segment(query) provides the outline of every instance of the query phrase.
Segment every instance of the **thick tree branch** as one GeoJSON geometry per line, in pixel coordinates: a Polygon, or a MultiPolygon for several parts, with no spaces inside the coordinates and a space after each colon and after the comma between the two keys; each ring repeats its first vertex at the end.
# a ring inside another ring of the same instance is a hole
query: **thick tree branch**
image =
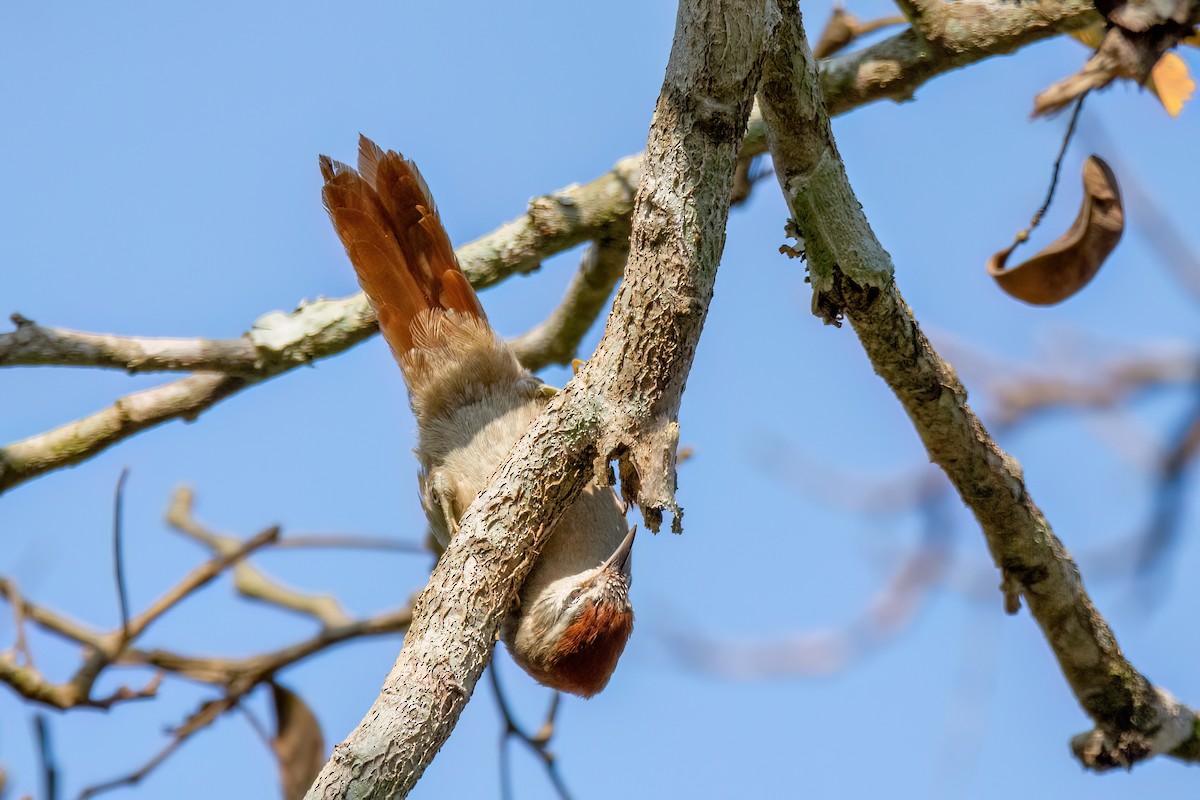
{"type": "Polygon", "coordinates": [[[1097,725],[1096,731],[1076,738],[1075,751],[1087,766],[1096,769],[1130,765],[1153,754],[1165,753],[1187,760],[1200,759],[1200,726],[1195,713],[1149,683],[1123,656],[1108,625],[1093,606],[1082,585],[1077,568],[1028,493],[1018,463],[1000,449],[966,403],[966,392],[950,367],[935,353],[894,284],[890,258],[875,238],[851,190],[833,140],[817,74],[794,5],[778,0],[787,20],[780,37],[772,42],[764,68],[760,96],[776,171],[812,264],[815,308],[829,320],[846,313],[877,373],[888,383],[909,414],[932,459],[942,467],[979,522],[1005,585],[1025,598],[1081,705],[1097,725]]]}
{"type": "Polygon", "coordinates": [[[709,303],[724,239],[734,166],[752,101],[767,10],[764,0],[732,0],[726,3],[681,2],[675,41],[649,137],[648,158],[634,213],[632,248],[626,276],[596,355],[553,401],[516,446],[488,488],[473,503],[418,600],[404,646],[378,698],[356,730],[338,747],[307,796],[314,798],[390,798],[407,794],[448,736],[486,664],[502,620],[552,523],[596,471],[610,479],[609,458],[623,454],[624,489],[642,488],[637,497],[650,523],[665,508],[674,509],[674,497],[663,492],[667,474],[673,482],[677,423],[674,418],[709,303]]]}

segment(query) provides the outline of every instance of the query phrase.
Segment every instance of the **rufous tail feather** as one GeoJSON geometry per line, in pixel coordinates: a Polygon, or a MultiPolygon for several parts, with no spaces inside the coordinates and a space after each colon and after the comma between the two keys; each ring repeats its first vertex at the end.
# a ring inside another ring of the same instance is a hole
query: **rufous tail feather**
{"type": "Polygon", "coordinates": [[[429,190],[415,164],[393,151],[384,151],[364,136],[360,136],[358,170],[321,155],[320,166],[325,182],[322,192],[324,205],[357,273],[358,279],[377,314],[381,331],[397,360],[405,367],[405,355],[414,348],[414,323],[425,310],[456,311],[486,325],[486,314],[460,267],[429,190]]]}

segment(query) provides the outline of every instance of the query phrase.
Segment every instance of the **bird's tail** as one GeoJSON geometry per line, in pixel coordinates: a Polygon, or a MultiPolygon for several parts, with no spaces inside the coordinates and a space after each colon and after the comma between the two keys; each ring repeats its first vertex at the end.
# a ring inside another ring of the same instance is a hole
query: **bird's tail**
{"type": "Polygon", "coordinates": [[[324,205],[357,273],[358,279],[376,313],[382,333],[403,370],[417,415],[436,416],[474,392],[470,385],[519,380],[528,374],[519,366],[508,347],[492,332],[481,304],[460,267],[447,234],[439,219],[431,193],[415,165],[394,151],[384,151],[364,136],[360,136],[357,170],[321,155],[320,166],[325,182],[322,193],[324,205]]]}

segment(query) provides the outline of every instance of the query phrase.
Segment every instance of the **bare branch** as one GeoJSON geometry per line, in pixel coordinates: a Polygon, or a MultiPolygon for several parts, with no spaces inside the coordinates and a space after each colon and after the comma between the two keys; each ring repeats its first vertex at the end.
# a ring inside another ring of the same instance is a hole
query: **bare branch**
{"type": "Polygon", "coordinates": [[[505,726],[501,736],[501,788],[503,800],[510,800],[513,796],[511,785],[507,743],[514,737],[525,744],[541,761],[550,780],[561,800],[571,800],[571,795],[557,767],[556,758],[548,748],[549,742],[553,736],[556,717],[561,694],[555,690],[544,722],[535,734],[529,735],[518,725],[510,709],[500,682],[494,662],[488,670],[493,690],[505,726]]]}
{"type": "Polygon", "coordinates": [[[863,658],[893,640],[912,623],[934,591],[944,580],[949,567],[953,538],[953,525],[947,514],[947,492],[929,494],[922,503],[924,534],[920,544],[899,562],[890,576],[857,616],[844,625],[770,638],[764,641],[748,642],[699,636],[692,632],[680,631],[672,633],[666,640],[686,666],[737,679],[758,679],[783,675],[827,675],[845,669],[852,661],[863,658]]]}
{"type": "Polygon", "coordinates": [[[110,695],[99,697],[91,697],[88,692],[94,682],[94,678],[84,686],[74,676],[68,683],[58,684],[48,681],[34,667],[17,665],[11,653],[2,653],[0,657],[0,683],[4,683],[26,699],[60,709],[83,707],[107,709],[120,702],[148,699],[155,696],[162,677],[157,675],[141,689],[133,689],[122,686],[110,695]]]}
{"type": "Polygon", "coordinates": [[[19,591],[16,582],[6,577],[0,577],[0,593],[15,609],[20,609],[21,618],[33,622],[42,628],[52,632],[69,641],[91,647],[100,647],[104,637],[102,633],[57,613],[46,610],[27,601],[19,591]]]}
{"type": "Polygon", "coordinates": [[[933,77],[993,56],[1011,53],[1028,44],[1084,27],[1098,18],[1094,5],[1086,0],[1069,0],[1053,3],[1027,3],[981,2],[959,3],[925,0],[900,4],[920,33],[911,29],[857,52],[827,60],[821,66],[820,79],[829,114],[837,115],[865,103],[887,98],[899,101],[911,99],[916,89],[933,77]]]}
{"type": "Polygon", "coordinates": [[[386,537],[348,534],[289,534],[286,538],[282,539],[273,546],[274,550],[297,549],[355,549],[389,551],[413,554],[432,555],[430,549],[422,543],[395,539],[386,537]]]}
{"type": "Polygon", "coordinates": [[[46,800],[58,800],[58,768],[53,749],[49,723],[44,713],[39,713],[34,716],[34,725],[43,782],[43,792],[46,800]]]}
{"type": "MultiPolygon", "coordinates": [[[[325,627],[336,627],[349,624],[351,619],[334,596],[326,594],[320,595],[301,592],[282,585],[278,580],[271,578],[242,558],[234,565],[233,573],[235,589],[243,596],[313,617],[325,627]]],[[[188,487],[180,487],[174,494],[168,510],[167,521],[179,531],[199,541],[218,555],[228,556],[236,553],[243,543],[235,537],[220,535],[208,529],[195,519],[192,512],[194,495],[188,487]]],[[[277,540],[271,544],[280,544],[282,540],[277,540]]]]}
{"type": "Polygon", "coordinates": [[[173,731],[171,741],[141,767],[123,776],[87,787],[78,796],[78,800],[83,800],[114,789],[138,784],[180,748],[191,736],[209,726],[222,714],[236,706],[238,700],[227,697],[214,701],[206,702],[173,731]]]}
{"type": "Polygon", "coordinates": [[[120,688],[109,697],[92,697],[92,689],[103,670],[117,660],[131,643],[152,623],[192,593],[205,585],[227,568],[255,550],[277,539],[279,528],[271,528],[196,569],[142,613],[130,619],[124,613],[121,627],[112,633],[98,634],[55,613],[36,607],[24,599],[10,580],[0,578],[0,593],[6,597],[22,620],[27,618],[60,635],[87,646],[89,653],[71,679],[66,684],[55,684],[45,680],[33,666],[27,654],[25,666],[17,664],[17,650],[0,655],[0,680],[28,699],[61,708],[81,706],[106,708],[118,702],[147,698],[155,695],[162,675],[157,676],[141,689],[120,688]]]}
{"type": "Polygon", "coordinates": [[[318,634],[309,639],[266,653],[238,659],[190,656],[163,650],[149,650],[127,649],[117,660],[117,664],[149,666],[201,682],[222,686],[248,689],[260,682],[268,679],[281,669],[334,646],[362,637],[396,634],[407,630],[412,620],[413,611],[411,602],[404,607],[342,625],[322,629],[318,634]]]}
{"type": "Polygon", "coordinates": [[[11,652],[14,663],[20,658],[24,666],[33,667],[34,665],[32,652],[28,644],[25,625],[25,603],[21,598],[15,580],[10,580],[0,585],[0,594],[6,594],[13,614],[14,636],[14,642],[11,652]]]}
{"type": "Polygon", "coordinates": [[[624,271],[629,252],[629,232],[626,226],[614,236],[591,244],[586,251],[578,271],[572,280],[560,305],[545,320],[509,342],[519,360],[528,368],[535,371],[551,364],[566,365],[573,359],[584,336],[606,306],[614,287],[624,271]]]}
{"type": "MultiPolygon", "coordinates": [[[[140,614],[126,622],[122,629],[104,638],[99,647],[95,648],[70,680],[81,698],[89,698],[92,687],[102,671],[118,657],[128,644],[136,640],[150,625],[193,593],[209,583],[229,567],[256,550],[278,539],[280,531],[279,527],[271,527],[241,544],[229,553],[223,554],[197,568],[140,614]]],[[[119,700],[130,699],[122,689],[113,698],[119,700]]],[[[144,690],[147,696],[154,694],[152,689],[144,690]]],[[[157,688],[157,678],[153,686],[157,688]]]]}
{"type": "Polygon", "coordinates": [[[1130,765],[1159,752],[1194,761],[1200,755],[1200,725],[1194,712],[1150,684],[1123,656],[1111,631],[1084,591],[1076,566],[1029,495],[1018,464],[996,444],[967,405],[965,391],[952,370],[933,350],[895,286],[890,258],[876,240],[849,185],[835,145],[821,97],[817,73],[794,6],[779,0],[786,22],[766,61],[760,98],[777,173],[812,265],[815,308],[830,321],[846,313],[877,373],[885,379],[907,411],[933,460],[942,467],[980,523],[996,564],[1023,595],[1079,701],[1098,727],[1076,751],[1086,766],[1096,769],[1130,765]]]}
{"type": "Polygon", "coordinates": [[[47,472],[76,464],[94,456],[116,443],[137,433],[173,419],[192,419],[218,402],[246,386],[246,379],[208,373],[203,373],[120,398],[110,407],[52,430],[0,448],[0,493],[47,472]]]}
{"type": "Polygon", "coordinates": [[[110,368],[135,373],[149,371],[203,371],[228,372],[237,365],[252,365],[259,359],[253,343],[247,338],[225,340],[136,337],[92,333],[42,326],[18,314],[10,316],[17,329],[13,333],[0,334],[0,366],[42,365],[110,368]]]}
{"type": "Polygon", "coordinates": [[[129,468],[124,468],[121,472],[115,489],[113,531],[113,558],[114,578],[120,612],[122,636],[122,644],[127,643],[130,639],[128,595],[124,575],[123,542],[123,509],[124,489],[129,473],[129,468]]]}
{"type": "MultiPolygon", "coordinates": [[[[303,364],[344,351],[376,332],[374,317],[361,294],[338,300],[317,300],[287,314],[276,311],[265,314],[243,338],[231,340],[125,338],[42,328],[17,315],[18,331],[0,335],[0,366],[28,363],[114,367],[132,371],[216,368],[223,374],[204,373],[120,399],[111,407],[61,427],[0,448],[0,493],[49,471],[76,464],[141,431],[175,419],[191,420],[231,394],[303,364]]],[[[1084,25],[1095,17],[1093,5],[1083,0],[1050,4],[952,3],[938,6],[937,36],[926,41],[909,30],[857,53],[825,62],[821,77],[830,111],[836,115],[881,98],[908,99],[927,79],[1084,25]]],[[[613,170],[586,184],[572,186],[534,200],[525,214],[456,251],[466,273],[475,287],[487,287],[515,273],[536,270],[542,259],[588,241],[601,239],[628,222],[643,164],[641,155],[621,159],[613,170]]],[[[746,158],[766,151],[765,134],[759,117],[752,115],[741,154],[746,158]]]]}
{"type": "Polygon", "coordinates": [[[1171,348],[1163,348],[1142,354],[1117,358],[1107,362],[1088,361],[1078,378],[1049,372],[1010,376],[987,387],[994,404],[992,415],[999,424],[1010,425],[1023,418],[1039,413],[1075,407],[1108,408],[1128,400],[1150,389],[1171,385],[1187,385],[1200,381],[1200,355],[1190,351],[1171,348]]]}
{"type": "MultiPolygon", "coordinates": [[[[140,635],[148,625],[223,570],[240,563],[253,550],[273,544],[277,531],[273,527],[248,542],[210,532],[190,516],[191,493],[183,490],[175,495],[168,520],[218,553],[217,558],[201,566],[140,615],[130,620],[127,628],[104,634],[26,600],[18,591],[15,582],[0,576],[0,596],[6,597],[16,615],[62,637],[85,646],[91,653],[71,683],[60,685],[48,683],[31,666],[31,656],[25,654],[26,665],[17,664],[17,650],[0,655],[0,679],[27,698],[62,708],[80,705],[104,706],[123,700],[151,695],[158,681],[139,691],[124,689],[109,698],[89,698],[86,691],[99,673],[110,664],[148,667],[244,693],[275,674],[278,670],[323,650],[357,638],[404,632],[411,620],[411,605],[358,620],[349,620],[334,614],[313,613],[325,626],[316,636],[273,651],[239,659],[196,657],[159,650],[148,651],[127,647],[128,642],[140,635]]],[[[304,599],[295,603],[282,587],[273,587],[263,594],[279,607],[304,611],[312,596],[296,594],[304,599]]]]}
{"type": "Polygon", "coordinates": [[[209,583],[229,567],[239,562],[253,552],[278,540],[281,529],[277,526],[272,526],[217,557],[195,569],[178,584],[163,595],[146,610],[129,621],[128,629],[130,641],[134,640],[151,624],[176,605],[196,591],[209,583]]]}
{"type": "Polygon", "coordinates": [[[840,3],[834,3],[831,16],[813,48],[813,54],[819,61],[828,58],[851,44],[855,39],[885,27],[904,23],[908,21],[904,16],[893,16],[861,22],[840,3]]]}

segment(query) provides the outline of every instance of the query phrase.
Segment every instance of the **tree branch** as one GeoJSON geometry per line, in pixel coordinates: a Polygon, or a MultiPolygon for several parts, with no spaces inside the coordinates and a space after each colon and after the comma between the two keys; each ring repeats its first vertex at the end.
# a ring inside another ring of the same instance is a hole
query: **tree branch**
{"type": "Polygon", "coordinates": [[[191,420],[218,402],[252,383],[243,378],[210,373],[201,373],[164,385],[120,398],[112,406],[49,431],[0,448],[0,494],[26,481],[50,471],[77,464],[94,456],[123,439],[167,421],[180,418],[191,420]]]}
{"type": "Polygon", "coordinates": [[[523,365],[534,372],[550,364],[566,365],[576,356],[581,340],[603,310],[624,270],[629,253],[629,226],[622,225],[610,236],[589,245],[576,274],[572,280],[560,305],[542,322],[510,341],[510,345],[523,365]]]}
{"type": "Polygon", "coordinates": [[[253,343],[246,337],[224,340],[116,336],[42,326],[14,312],[10,319],[16,326],[15,332],[0,335],[0,366],[38,365],[117,368],[133,374],[148,371],[237,371],[240,365],[252,373],[259,358],[253,343]]]}
{"type": "MultiPolygon", "coordinates": [[[[312,617],[327,628],[349,624],[351,619],[334,595],[305,593],[290,588],[269,577],[246,559],[239,559],[233,567],[234,587],[242,596],[312,617]]],[[[193,493],[188,487],[181,487],[174,493],[168,509],[167,522],[179,532],[201,543],[218,556],[232,556],[244,545],[239,538],[214,533],[193,517],[193,493]]],[[[272,545],[281,544],[277,539],[272,545]]]]}
{"type": "MultiPolygon", "coordinates": [[[[259,591],[254,596],[279,607],[307,614],[322,623],[322,629],[313,637],[273,651],[237,659],[189,656],[162,650],[140,650],[129,646],[149,625],[231,566],[236,574],[247,556],[258,549],[279,544],[278,529],[273,527],[246,541],[210,532],[191,517],[191,493],[183,490],[173,498],[167,521],[212,549],[216,557],[192,571],[151,606],[112,632],[99,632],[24,599],[11,579],[0,577],[0,594],[12,607],[18,623],[18,646],[0,656],[0,680],[25,698],[63,709],[82,706],[106,708],[117,702],[153,696],[163,671],[223,688],[226,699],[237,699],[284,667],[353,638],[403,632],[411,620],[411,606],[351,621],[336,603],[321,603],[321,596],[308,595],[280,586],[258,571],[250,589],[259,591]],[[81,666],[67,683],[55,684],[45,680],[32,664],[31,654],[21,646],[24,622],[31,622],[68,640],[83,645],[87,652],[81,666]],[[91,689],[101,672],[111,665],[153,667],[161,674],[140,691],[122,687],[110,697],[92,698],[91,689]]],[[[247,593],[242,581],[235,577],[237,587],[247,593]]]]}
{"type": "Polygon", "coordinates": [[[947,3],[940,0],[908,0],[899,4],[913,24],[912,28],[861,51],[829,59],[821,64],[820,80],[829,115],[838,115],[866,103],[886,98],[902,102],[911,99],[918,88],[931,78],[993,56],[1009,54],[1031,43],[1084,27],[1098,18],[1094,5],[1086,0],[1066,0],[1050,3],[960,2],[947,3]]]}
{"type": "Polygon", "coordinates": [[[685,2],[680,5],[676,37],[650,133],[646,171],[638,192],[628,270],[597,353],[538,418],[469,509],[416,604],[412,626],[383,690],[358,727],[338,748],[307,795],[312,798],[404,796],[411,789],[448,736],[485,667],[498,630],[534,557],[557,517],[595,473],[606,483],[611,480],[610,458],[621,456],[622,490],[636,496],[652,528],[666,508],[678,513],[673,497],[678,405],[710,300],[722,248],[735,163],[752,102],[767,12],[763,1],[685,2]]]}
{"type": "Polygon", "coordinates": [[[1128,766],[1158,752],[1189,760],[1200,760],[1200,726],[1195,713],[1149,683],[1123,656],[1108,625],[1093,606],[1082,585],[1077,568],[1026,490],[1019,465],[996,444],[966,403],[966,392],[950,367],[935,353],[894,284],[891,260],[875,238],[850,187],[834,142],[817,75],[794,5],[778,0],[787,21],[765,61],[760,97],[777,174],[812,265],[815,309],[830,321],[846,313],[874,367],[903,404],[932,459],[942,467],[979,522],[1005,584],[1024,597],[1081,705],[1097,724],[1097,730],[1077,738],[1073,748],[1085,765],[1095,769],[1128,766]]]}
{"type": "Polygon", "coordinates": [[[1106,362],[1095,360],[1073,376],[1047,370],[1032,374],[1013,376],[990,387],[995,405],[992,413],[999,424],[1008,425],[1024,417],[1055,410],[1080,407],[1107,408],[1129,400],[1146,391],[1166,386],[1195,384],[1200,378],[1200,355],[1180,349],[1163,348],[1140,356],[1116,358],[1106,362]]]}
{"type": "MultiPolygon", "coordinates": [[[[172,419],[190,420],[232,394],[299,366],[346,350],[377,331],[373,315],[361,294],[337,300],[317,300],[287,314],[277,311],[266,314],[240,339],[225,340],[128,338],[43,328],[15,314],[16,332],[0,335],[0,366],[31,364],[110,367],[134,371],[211,369],[224,374],[201,374],[119,399],[112,407],[0,449],[0,493],[47,472],[82,462],[123,439],[172,419]]],[[[1090,1],[1070,0],[1054,4],[956,3],[939,5],[942,32],[932,41],[907,31],[863,50],[824,62],[821,77],[831,113],[838,114],[883,98],[909,99],[918,86],[935,76],[1087,24],[1096,14],[1090,1]]],[[[546,257],[588,241],[601,240],[628,224],[642,167],[641,155],[623,159],[609,172],[586,184],[571,186],[532,201],[527,213],[456,251],[466,274],[477,289],[487,287],[517,272],[535,271],[546,257]]],[[[746,158],[766,151],[762,119],[752,115],[741,155],[746,158]]]]}

